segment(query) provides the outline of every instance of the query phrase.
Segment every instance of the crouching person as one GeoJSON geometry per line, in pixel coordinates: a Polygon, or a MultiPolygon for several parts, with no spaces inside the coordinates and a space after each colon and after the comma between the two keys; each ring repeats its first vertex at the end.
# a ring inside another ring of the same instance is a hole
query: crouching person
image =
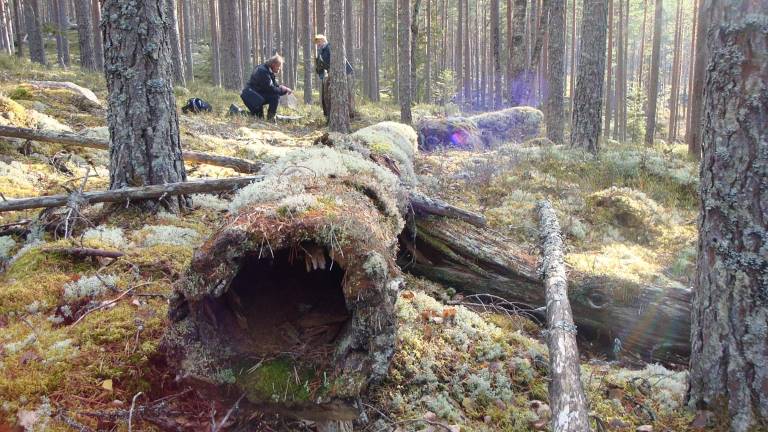
{"type": "Polygon", "coordinates": [[[256,67],[251,75],[248,83],[241,93],[241,98],[249,110],[251,114],[259,118],[264,118],[263,106],[268,104],[267,120],[274,120],[277,110],[280,96],[293,93],[291,89],[283,85],[278,84],[275,75],[280,72],[284,61],[280,55],[274,55],[268,59],[265,63],[256,67]]]}

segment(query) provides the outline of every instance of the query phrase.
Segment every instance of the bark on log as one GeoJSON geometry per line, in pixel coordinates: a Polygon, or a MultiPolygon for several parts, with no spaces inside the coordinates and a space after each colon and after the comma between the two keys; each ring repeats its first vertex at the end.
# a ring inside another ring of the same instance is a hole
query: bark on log
{"type": "Polygon", "coordinates": [[[491,112],[469,117],[427,118],[420,121],[417,127],[419,138],[419,150],[430,151],[440,148],[475,150],[487,148],[494,148],[503,143],[516,142],[522,142],[542,135],[543,114],[539,110],[529,107],[516,107],[499,111],[491,112]]]}
{"type": "MultiPolygon", "coordinates": [[[[580,336],[609,352],[618,340],[622,350],[639,356],[646,361],[661,361],[679,364],[685,363],[690,351],[690,303],[692,294],[689,289],[643,285],[617,278],[588,275],[571,269],[569,276],[572,282],[569,297],[580,336]]],[[[500,234],[446,219],[420,218],[401,239],[403,253],[399,260],[404,270],[465,292],[496,295],[513,302],[523,303],[538,309],[546,304],[543,287],[536,270],[536,260],[521,247],[515,245],[500,234]]]]}
{"type": "MultiPolygon", "coordinates": [[[[109,150],[109,141],[104,139],[82,136],[74,133],[66,132],[59,132],[22,128],[7,126],[0,126],[0,137],[8,137],[32,140],[39,142],[57,143],[104,150],[109,150]]],[[[257,173],[261,168],[263,164],[238,158],[205,153],[192,151],[183,151],[182,156],[185,161],[189,162],[205,164],[229,168],[241,173],[257,173]]]]}
{"type": "Polygon", "coordinates": [[[126,202],[160,198],[166,196],[170,196],[229,191],[235,190],[262,179],[262,176],[244,176],[230,178],[193,181],[127,188],[117,190],[77,193],[65,195],[46,196],[31,198],[15,199],[0,201],[0,212],[15,211],[36,208],[43,208],[65,206],[73,199],[80,204],[90,204],[102,202],[126,202]]]}
{"type": "Polygon", "coordinates": [[[552,431],[557,432],[581,432],[590,431],[586,400],[580,377],[580,360],[576,337],[576,329],[574,325],[568,295],[567,280],[564,261],[564,246],[560,228],[556,215],[549,202],[543,201],[536,206],[539,219],[540,243],[543,258],[541,267],[546,296],[547,334],[546,338],[549,352],[549,399],[552,412],[552,431]]]}

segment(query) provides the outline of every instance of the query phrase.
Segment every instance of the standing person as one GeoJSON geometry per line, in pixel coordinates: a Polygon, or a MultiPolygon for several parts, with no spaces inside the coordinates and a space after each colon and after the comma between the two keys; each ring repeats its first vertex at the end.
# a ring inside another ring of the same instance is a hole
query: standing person
{"type": "MultiPolygon", "coordinates": [[[[317,46],[318,52],[315,65],[317,73],[321,82],[321,101],[324,115],[328,118],[329,112],[329,81],[326,76],[330,71],[331,59],[331,46],[324,35],[319,34],[314,37],[314,42],[317,46]]],[[[353,117],[354,107],[353,80],[352,76],[354,70],[351,64],[345,59],[346,72],[347,76],[347,82],[350,89],[350,116],[353,117]]]]}
{"type": "Polygon", "coordinates": [[[292,89],[278,83],[275,75],[280,72],[284,61],[282,57],[276,54],[268,59],[265,63],[256,67],[251,75],[248,83],[241,93],[241,98],[249,110],[251,114],[259,118],[264,118],[263,106],[268,104],[267,120],[274,120],[279,102],[279,97],[285,95],[292,93],[292,89]]]}

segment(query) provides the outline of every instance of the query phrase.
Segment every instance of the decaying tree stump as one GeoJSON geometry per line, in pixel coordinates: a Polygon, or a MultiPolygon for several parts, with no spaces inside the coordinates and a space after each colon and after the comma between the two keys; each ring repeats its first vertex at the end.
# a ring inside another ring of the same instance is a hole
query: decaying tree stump
{"type": "MultiPolygon", "coordinates": [[[[686,363],[690,352],[690,311],[691,291],[687,289],[638,284],[634,282],[613,277],[588,275],[571,269],[569,296],[575,322],[579,329],[579,335],[609,353],[618,346],[622,353],[632,353],[646,361],[661,361],[682,364],[686,363]]],[[[403,253],[399,259],[403,270],[467,293],[491,294],[538,309],[546,304],[544,288],[536,270],[536,259],[520,246],[513,243],[498,233],[474,227],[458,221],[438,218],[417,218],[409,230],[401,235],[403,253]]]]}
{"type": "Polygon", "coordinates": [[[485,148],[493,148],[502,143],[513,142],[522,142],[542,135],[543,115],[539,110],[529,107],[515,107],[498,111],[485,113],[469,117],[427,118],[420,121],[417,127],[419,135],[419,149],[426,151],[430,151],[440,148],[445,148],[469,150],[479,150],[485,148]]]}
{"type": "Polygon", "coordinates": [[[542,252],[541,272],[544,283],[546,296],[547,335],[546,339],[549,353],[549,399],[552,412],[552,432],[577,432],[590,431],[587,404],[580,376],[580,360],[576,337],[576,329],[573,322],[571,309],[568,297],[567,279],[564,260],[565,252],[559,223],[550,202],[543,201],[536,206],[539,219],[540,245],[542,252]]]}
{"type": "MultiPolygon", "coordinates": [[[[244,402],[252,408],[333,424],[345,424],[359,416],[355,401],[370,383],[385,376],[394,350],[396,324],[393,304],[403,281],[395,260],[408,196],[397,175],[375,163],[365,152],[369,143],[359,137],[336,137],[334,148],[316,147],[292,152],[263,170],[264,179],[241,190],[232,202],[233,213],[195,254],[183,278],[178,282],[169,312],[172,323],[162,342],[170,365],[177,371],[178,377],[211,397],[228,401],[245,394],[244,402]]],[[[393,126],[378,142],[399,148],[403,154],[415,152],[416,133],[393,126]]]]}

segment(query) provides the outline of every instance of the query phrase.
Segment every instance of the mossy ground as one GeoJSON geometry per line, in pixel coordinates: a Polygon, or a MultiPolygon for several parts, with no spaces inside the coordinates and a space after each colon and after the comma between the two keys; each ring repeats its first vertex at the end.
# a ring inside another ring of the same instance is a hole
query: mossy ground
{"type": "MultiPolygon", "coordinates": [[[[201,241],[221,222],[226,207],[210,200],[185,215],[147,215],[136,212],[109,213],[98,205],[85,211],[93,224],[123,229],[126,255],[108,266],[109,260],[82,260],[49,251],[53,248],[76,245],[114,249],[114,244],[97,238],[78,240],[86,226],[78,226],[74,240],[57,240],[50,234],[6,266],[0,277],[0,426],[16,424],[19,412],[37,410],[47,398],[52,406],[85,424],[95,425],[95,419],[77,413],[126,409],[139,391],[152,401],[173,392],[172,375],[157,359],[159,341],[167,322],[167,300],[174,282],[190,260],[198,241],[164,242],[161,234],[147,232],[146,226],[169,226],[197,232],[201,241]],[[97,273],[115,276],[117,285],[97,296],[70,305],[64,298],[64,285],[97,273]],[[74,325],[61,308],[65,305],[76,316],[101,305],[74,325]]],[[[530,212],[537,198],[550,198],[558,212],[570,247],[569,264],[587,272],[619,275],[632,280],[687,284],[695,261],[696,167],[680,145],[660,145],[650,148],[610,144],[598,158],[571,149],[533,144],[529,146],[503,146],[492,152],[445,152],[418,156],[417,169],[421,189],[458,205],[485,213],[493,228],[524,244],[535,241],[535,221],[530,212]],[[618,195],[616,200],[598,200],[606,195],[618,195]],[[629,211],[630,220],[615,217],[629,211]]],[[[538,326],[521,318],[489,314],[479,315],[460,306],[445,306],[452,293],[416,278],[408,278],[408,291],[398,297],[399,341],[389,379],[373,389],[368,404],[384,411],[392,421],[407,420],[418,430],[422,417],[458,426],[465,431],[528,431],[539,416],[531,406],[532,400],[547,400],[546,348],[534,339],[538,326]]],[[[238,94],[211,87],[199,79],[177,94],[178,105],[194,95],[214,104],[215,113],[181,117],[182,142],[185,148],[270,161],[291,148],[311,145],[325,123],[318,106],[300,107],[301,120],[274,125],[243,117],[229,118],[224,114],[230,102],[241,105],[238,94]]],[[[78,186],[87,169],[90,174],[86,189],[104,189],[108,183],[105,152],[34,143],[26,153],[18,141],[0,138],[0,159],[5,167],[0,178],[0,192],[7,198],[63,193],[66,187],[78,186]],[[74,156],[66,164],[68,174],[48,161],[61,150],[74,156]]],[[[626,424],[626,431],[650,422],[659,430],[685,431],[691,415],[678,407],[680,392],[669,376],[643,375],[653,389],[666,388],[665,399],[643,393],[642,380],[627,378],[627,372],[599,361],[583,365],[583,377],[593,413],[603,421],[626,424]]],[[[43,113],[76,131],[105,124],[103,111],[79,109],[68,94],[28,88],[28,80],[68,80],[93,90],[102,101],[107,100],[103,77],[72,69],[43,68],[4,55],[0,58],[0,113],[12,112],[17,126],[35,126],[26,114],[44,104],[43,113]]],[[[270,398],[280,390],[300,395],[312,377],[300,373],[300,384],[280,387],[289,369],[277,359],[256,369],[254,387],[270,398]]],[[[398,117],[398,108],[388,100],[379,104],[359,103],[355,128],[398,117]]],[[[189,166],[191,178],[233,176],[232,170],[207,166],[189,166]]],[[[37,217],[37,210],[0,214],[0,224],[37,217]]],[[[416,106],[415,115],[453,114],[443,107],[416,106]]],[[[70,430],[61,420],[50,420],[48,430],[70,430]]],[[[18,235],[11,255],[17,254],[25,242],[18,235]]],[[[116,426],[127,429],[124,418],[116,426]]]]}

